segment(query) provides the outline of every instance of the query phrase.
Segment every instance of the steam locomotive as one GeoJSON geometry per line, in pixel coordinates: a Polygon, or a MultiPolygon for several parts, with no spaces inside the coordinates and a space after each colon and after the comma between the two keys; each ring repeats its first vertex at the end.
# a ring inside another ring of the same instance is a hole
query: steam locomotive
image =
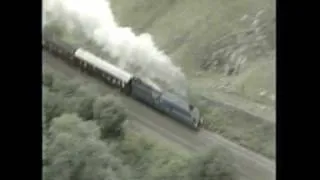
{"type": "Polygon", "coordinates": [[[44,34],[42,40],[42,45],[43,49],[56,56],[60,57],[67,63],[77,67],[95,77],[116,88],[118,88],[125,94],[143,103],[188,126],[195,130],[199,130],[203,122],[199,109],[190,104],[176,95],[169,92],[164,92],[158,87],[144,79],[135,76],[109,63],[86,50],[80,47],[76,47],[52,36],[44,34]]]}

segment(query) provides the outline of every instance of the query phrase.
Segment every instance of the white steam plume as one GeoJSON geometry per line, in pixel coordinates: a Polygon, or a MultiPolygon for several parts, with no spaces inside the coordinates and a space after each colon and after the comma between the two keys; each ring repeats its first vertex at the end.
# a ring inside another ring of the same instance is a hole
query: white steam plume
{"type": "Polygon", "coordinates": [[[154,79],[159,79],[166,83],[171,88],[185,96],[187,94],[186,87],[186,80],[184,75],[179,68],[172,63],[169,57],[157,48],[152,38],[149,34],[145,33],[136,36],[131,29],[127,27],[120,27],[116,22],[109,4],[109,1],[105,0],[45,0],[43,4],[45,13],[43,23],[50,24],[50,22],[58,22],[63,24],[69,28],[75,28],[75,24],[86,34],[87,38],[94,40],[99,45],[103,47],[103,50],[108,52],[110,56],[118,60],[118,65],[123,69],[131,69],[139,67],[138,75],[154,79]]]}

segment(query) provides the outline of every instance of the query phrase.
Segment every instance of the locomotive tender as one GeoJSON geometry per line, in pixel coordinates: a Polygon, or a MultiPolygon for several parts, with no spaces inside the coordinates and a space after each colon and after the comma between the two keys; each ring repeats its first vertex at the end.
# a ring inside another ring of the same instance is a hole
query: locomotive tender
{"type": "Polygon", "coordinates": [[[45,35],[44,34],[42,41],[42,47],[47,51],[55,55],[60,57],[70,65],[78,67],[83,71],[87,72],[87,73],[100,79],[111,86],[118,88],[127,95],[165,114],[174,119],[179,121],[196,130],[199,130],[203,122],[203,118],[202,118],[198,108],[194,107],[184,100],[173,94],[168,92],[162,92],[160,88],[147,81],[146,79],[142,79],[114,66],[82,48],[76,48],[69,44],[58,39],[45,35]]]}

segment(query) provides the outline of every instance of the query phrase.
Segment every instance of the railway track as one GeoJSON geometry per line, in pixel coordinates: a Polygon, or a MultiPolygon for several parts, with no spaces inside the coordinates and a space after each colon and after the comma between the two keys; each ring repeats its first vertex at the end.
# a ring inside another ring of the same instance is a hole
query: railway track
{"type": "Polygon", "coordinates": [[[51,55],[47,52],[43,51],[43,65],[51,68],[64,74],[69,77],[77,77],[84,81],[89,81],[97,84],[102,92],[108,91],[114,94],[118,94],[124,104],[127,108],[129,113],[129,117],[132,121],[133,126],[140,129],[139,133],[144,133],[149,136],[155,137],[158,141],[169,142],[174,147],[190,153],[195,153],[206,150],[211,147],[216,146],[221,146],[226,148],[232,152],[235,160],[235,165],[239,173],[239,179],[244,180],[271,180],[275,179],[275,162],[264,157],[227,140],[220,136],[208,131],[202,130],[199,132],[194,132],[177,122],[167,117],[160,114],[153,110],[130,98],[120,95],[119,91],[110,89],[110,88],[101,82],[91,77],[90,77],[76,69],[67,65],[61,60],[51,55]]]}

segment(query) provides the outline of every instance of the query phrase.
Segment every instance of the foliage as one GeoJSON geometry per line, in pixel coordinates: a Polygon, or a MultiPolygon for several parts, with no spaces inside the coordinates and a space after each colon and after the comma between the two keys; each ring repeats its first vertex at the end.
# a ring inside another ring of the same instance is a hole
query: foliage
{"type": "Polygon", "coordinates": [[[43,90],[43,109],[46,120],[46,123],[50,123],[51,119],[52,119],[61,115],[64,111],[63,103],[63,98],[61,95],[57,94],[54,93],[49,90],[47,89],[49,88],[44,87],[43,90]]]}
{"type": "Polygon", "coordinates": [[[190,168],[189,175],[190,179],[204,180],[213,179],[226,180],[230,180],[235,179],[233,160],[230,156],[230,154],[227,150],[218,148],[213,148],[215,149],[212,149],[206,153],[202,154],[196,158],[194,159],[189,168],[190,168]]]}
{"type": "Polygon", "coordinates": [[[119,132],[120,125],[125,121],[127,117],[123,107],[121,106],[119,101],[116,97],[111,95],[108,95],[103,97],[97,98],[93,105],[93,113],[94,119],[96,119],[101,129],[102,135],[101,133],[103,139],[115,133],[119,132]]]}
{"type": "Polygon", "coordinates": [[[84,121],[74,114],[65,114],[52,120],[52,124],[49,130],[50,136],[50,143],[46,143],[44,150],[46,164],[44,167],[44,179],[48,180],[53,179],[71,179],[83,180],[92,179],[103,180],[107,178],[112,180],[121,179],[130,179],[130,169],[122,164],[121,160],[111,154],[110,150],[106,144],[99,140],[99,128],[94,121],[84,121]]]}
{"type": "Polygon", "coordinates": [[[44,84],[43,100],[44,112],[48,121],[60,115],[64,112],[69,113],[77,113],[82,119],[87,120],[97,120],[98,125],[101,127],[101,135],[104,139],[108,136],[116,136],[122,135],[122,124],[126,119],[126,113],[122,106],[120,101],[114,96],[110,96],[101,97],[98,95],[93,95],[88,92],[88,88],[83,88],[83,85],[79,81],[75,80],[69,80],[57,78],[52,78],[52,74],[46,73],[47,74],[44,78],[44,82],[47,82],[47,79],[49,76],[52,83],[48,88],[48,83],[45,83],[44,84]]]}
{"type": "Polygon", "coordinates": [[[53,92],[57,92],[65,97],[73,97],[80,85],[80,83],[74,80],[68,81],[69,80],[63,81],[56,80],[54,81],[53,82],[52,87],[49,89],[53,92]]]}
{"type": "Polygon", "coordinates": [[[155,180],[163,180],[161,179],[172,180],[217,179],[230,180],[235,178],[235,170],[232,165],[233,161],[231,154],[222,149],[216,148],[196,156],[186,156],[176,153],[157,144],[146,138],[142,138],[139,136],[132,134],[127,134],[125,138],[116,148],[115,154],[123,159],[124,163],[129,165],[134,168],[136,173],[134,174],[136,179],[155,180]]]}

